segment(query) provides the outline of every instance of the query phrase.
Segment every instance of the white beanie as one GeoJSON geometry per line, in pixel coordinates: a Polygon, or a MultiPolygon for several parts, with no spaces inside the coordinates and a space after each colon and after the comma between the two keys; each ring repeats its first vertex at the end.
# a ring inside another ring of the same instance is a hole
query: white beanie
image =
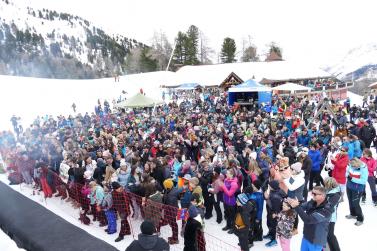
{"type": "Polygon", "coordinates": [[[297,172],[297,173],[301,172],[302,164],[303,163],[297,162],[291,165],[291,169],[297,172]]]}

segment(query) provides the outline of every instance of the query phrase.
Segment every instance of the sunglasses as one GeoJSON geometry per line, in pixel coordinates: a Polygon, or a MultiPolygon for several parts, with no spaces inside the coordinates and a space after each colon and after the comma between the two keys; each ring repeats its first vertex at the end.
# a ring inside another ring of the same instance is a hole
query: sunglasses
{"type": "Polygon", "coordinates": [[[289,168],[291,167],[289,166],[285,166],[287,167],[280,168],[279,171],[284,171],[288,169],[289,168]]]}

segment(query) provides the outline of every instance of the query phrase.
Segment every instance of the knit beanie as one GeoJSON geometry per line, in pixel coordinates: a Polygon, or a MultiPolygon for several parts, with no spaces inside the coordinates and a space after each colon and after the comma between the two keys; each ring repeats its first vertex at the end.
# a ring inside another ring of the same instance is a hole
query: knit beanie
{"type": "Polygon", "coordinates": [[[245,205],[248,201],[249,200],[246,194],[244,193],[242,193],[237,196],[237,200],[242,204],[240,205],[245,205]]]}
{"type": "Polygon", "coordinates": [[[164,188],[167,189],[172,189],[174,184],[173,185],[173,181],[170,179],[166,179],[163,183],[164,188]]]}

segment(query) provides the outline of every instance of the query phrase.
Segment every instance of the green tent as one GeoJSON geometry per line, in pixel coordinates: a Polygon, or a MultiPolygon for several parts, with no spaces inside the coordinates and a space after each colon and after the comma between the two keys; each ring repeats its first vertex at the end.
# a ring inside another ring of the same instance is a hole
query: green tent
{"type": "Polygon", "coordinates": [[[116,104],[115,107],[120,108],[136,108],[153,107],[156,105],[163,104],[163,101],[154,100],[154,99],[147,97],[144,95],[140,93],[137,94],[126,100],[116,104]]]}

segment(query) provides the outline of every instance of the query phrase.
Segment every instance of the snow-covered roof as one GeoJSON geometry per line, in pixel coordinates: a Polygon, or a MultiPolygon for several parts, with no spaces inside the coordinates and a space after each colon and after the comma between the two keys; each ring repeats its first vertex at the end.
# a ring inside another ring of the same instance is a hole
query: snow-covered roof
{"type": "Polygon", "coordinates": [[[272,88],[272,90],[287,91],[310,91],[312,88],[305,86],[293,83],[285,83],[287,84],[280,85],[272,88]]]}
{"type": "Polygon", "coordinates": [[[244,80],[253,78],[260,82],[263,78],[271,80],[286,80],[286,81],[298,79],[323,78],[331,77],[332,75],[316,67],[309,66],[302,62],[298,63],[286,61],[275,61],[273,62],[251,62],[239,63],[219,64],[211,65],[189,66],[184,66],[176,72],[176,80],[178,85],[187,82],[197,83],[203,86],[210,86],[219,85],[232,71],[244,80]]]}
{"type": "Polygon", "coordinates": [[[259,83],[252,79],[251,79],[247,81],[229,89],[228,91],[231,92],[271,92],[271,88],[270,88],[259,83]]]}

